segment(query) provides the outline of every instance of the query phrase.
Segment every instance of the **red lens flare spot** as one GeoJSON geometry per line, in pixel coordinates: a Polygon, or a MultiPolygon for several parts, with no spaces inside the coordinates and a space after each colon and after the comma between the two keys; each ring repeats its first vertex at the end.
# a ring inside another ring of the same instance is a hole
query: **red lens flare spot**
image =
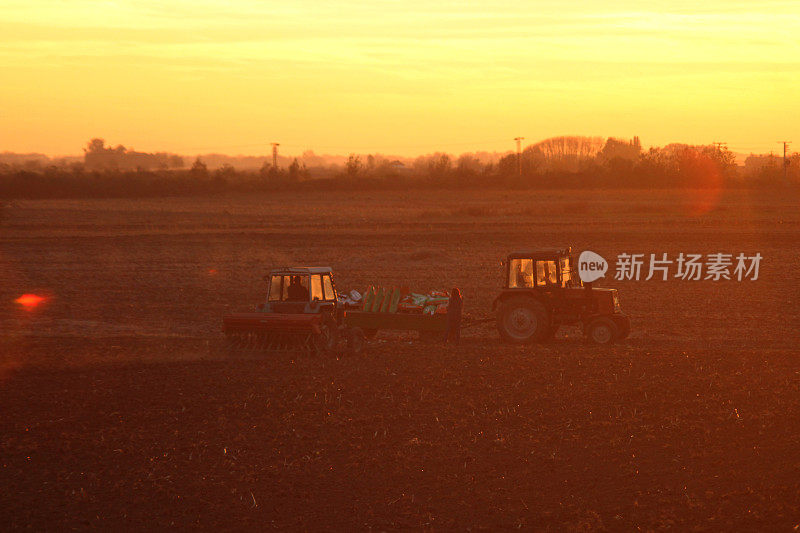
{"type": "Polygon", "coordinates": [[[38,295],[32,294],[24,294],[14,301],[14,302],[26,308],[31,309],[36,307],[46,301],[46,298],[38,295]]]}
{"type": "Polygon", "coordinates": [[[687,148],[678,154],[678,162],[679,168],[686,180],[687,190],[686,188],[688,214],[692,216],[699,216],[708,213],[717,207],[723,187],[723,177],[717,164],[710,155],[691,148],[687,148]]]}
{"type": "Polygon", "coordinates": [[[213,268],[208,270],[208,274],[213,276],[214,275],[218,274],[218,270],[213,268]]]}

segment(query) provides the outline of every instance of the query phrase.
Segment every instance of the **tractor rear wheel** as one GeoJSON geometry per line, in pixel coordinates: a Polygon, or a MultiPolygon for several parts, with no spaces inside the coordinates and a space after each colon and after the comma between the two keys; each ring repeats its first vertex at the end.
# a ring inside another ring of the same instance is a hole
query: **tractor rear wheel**
{"type": "Polygon", "coordinates": [[[605,345],[613,343],[619,337],[619,330],[614,321],[606,317],[600,317],[591,320],[584,326],[584,333],[587,340],[596,344],[605,345]]]}
{"type": "Polygon", "coordinates": [[[497,328],[501,336],[505,341],[516,344],[523,344],[541,341],[548,335],[551,328],[547,311],[541,303],[529,297],[515,297],[502,302],[497,312],[497,328]]]}
{"type": "Polygon", "coordinates": [[[625,320],[619,320],[615,322],[618,328],[618,334],[615,340],[624,340],[629,336],[630,332],[630,320],[626,318],[625,320]]]}

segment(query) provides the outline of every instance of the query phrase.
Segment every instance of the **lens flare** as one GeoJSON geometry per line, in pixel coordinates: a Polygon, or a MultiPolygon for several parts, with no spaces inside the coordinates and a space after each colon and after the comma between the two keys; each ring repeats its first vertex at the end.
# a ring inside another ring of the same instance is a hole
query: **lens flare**
{"type": "Polygon", "coordinates": [[[686,180],[685,194],[687,199],[687,209],[690,216],[701,216],[716,208],[719,202],[723,187],[723,178],[718,164],[708,153],[704,153],[693,148],[687,148],[678,154],[678,162],[679,168],[686,180]]]}
{"type": "Polygon", "coordinates": [[[14,302],[22,306],[27,309],[31,309],[35,308],[46,301],[46,298],[38,295],[32,294],[24,294],[17,298],[14,302]]]}

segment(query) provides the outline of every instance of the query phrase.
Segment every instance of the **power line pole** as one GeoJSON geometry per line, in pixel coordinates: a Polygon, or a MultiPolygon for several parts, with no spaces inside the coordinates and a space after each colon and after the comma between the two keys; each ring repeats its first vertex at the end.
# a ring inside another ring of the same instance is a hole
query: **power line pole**
{"type": "Polygon", "coordinates": [[[271,143],[272,147],[273,168],[277,169],[277,163],[278,149],[279,143],[271,143]]]}
{"type": "Polygon", "coordinates": [[[521,178],[522,174],[521,153],[521,141],[524,140],[524,137],[517,137],[514,139],[516,142],[517,154],[517,158],[518,174],[521,178]]]}
{"type": "Polygon", "coordinates": [[[725,142],[713,142],[712,144],[716,146],[717,150],[717,151],[721,151],[723,147],[727,148],[727,143],[725,142]]]}
{"type": "Polygon", "coordinates": [[[790,143],[791,145],[791,141],[778,141],[783,144],[783,165],[784,181],[788,180],[788,171],[787,148],[790,143]]]}

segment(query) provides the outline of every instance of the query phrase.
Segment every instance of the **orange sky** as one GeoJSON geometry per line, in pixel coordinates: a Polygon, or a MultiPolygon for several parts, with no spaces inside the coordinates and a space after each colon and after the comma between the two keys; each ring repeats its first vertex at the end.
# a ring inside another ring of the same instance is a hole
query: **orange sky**
{"type": "Polygon", "coordinates": [[[439,150],[454,152],[513,149],[513,136],[522,135],[530,142],[557,135],[640,136],[644,144],[728,142],[732,151],[780,151],[779,140],[800,140],[800,6],[795,2],[684,1],[659,3],[659,9],[638,1],[598,2],[493,2],[385,1],[291,2],[175,0],[165,1],[68,1],[4,0],[0,22],[0,150],[74,155],[94,135],[143,151],[267,153],[269,141],[282,142],[281,153],[298,154],[306,149],[329,153],[376,152],[410,155],[439,150]]]}

